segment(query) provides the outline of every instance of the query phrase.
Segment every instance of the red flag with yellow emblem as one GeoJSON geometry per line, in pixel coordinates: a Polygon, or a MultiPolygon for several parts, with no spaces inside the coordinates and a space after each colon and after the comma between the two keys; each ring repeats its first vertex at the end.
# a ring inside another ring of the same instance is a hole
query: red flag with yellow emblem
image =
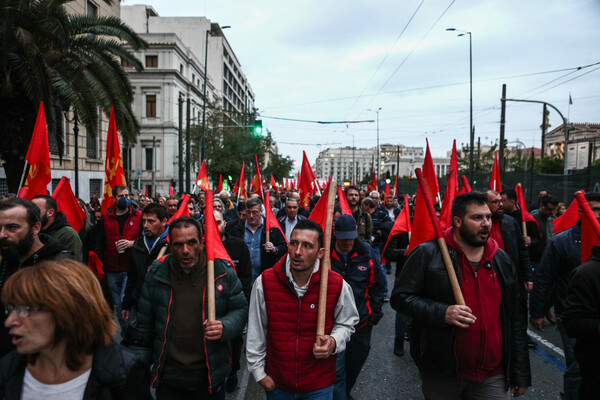
{"type": "Polygon", "coordinates": [[[18,197],[30,200],[36,195],[41,194],[48,194],[47,187],[51,180],[51,174],[49,152],[48,135],[43,103],[41,101],[33,133],[25,160],[29,165],[29,172],[24,185],[19,189],[18,197]]]}
{"type": "Polygon", "coordinates": [[[111,109],[107,139],[107,144],[105,170],[104,191],[101,209],[102,215],[110,206],[114,205],[114,200],[112,194],[112,189],[119,185],[126,185],[126,181],[122,161],[121,151],[118,136],[117,128],[114,115],[114,106],[111,106],[111,109]]]}

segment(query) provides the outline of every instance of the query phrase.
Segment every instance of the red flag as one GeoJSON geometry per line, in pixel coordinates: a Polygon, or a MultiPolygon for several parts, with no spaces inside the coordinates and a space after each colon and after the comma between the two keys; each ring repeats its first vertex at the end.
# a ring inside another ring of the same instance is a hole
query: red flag
{"type": "Polygon", "coordinates": [[[288,192],[290,189],[289,181],[288,177],[286,177],[285,182],[285,188],[288,192]]]}
{"type": "Polygon", "coordinates": [[[376,173],[377,172],[373,171],[371,184],[369,186],[368,184],[369,190],[370,191],[377,191],[378,189],[378,187],[376,173]]]}
{"type": "Polygon", "coordinates": [[[391,193],[391,190],[389,185],[386,181],[384,192],[384,202],[391,193]]]}
{"type": "Polygon", "coordinates": [[[341,186],[338,186],[337,190],[337,194],[339,203],[342,210],[342,214],[351,215],[353,215],[344,192],[341,186]]]}
{"type": "Polygon", "coordinates": [[[458,168],[457,155],[456,144],[456,140],[453,141],[453,146],[451,156],[450,167],[450,171],[455,170],[457,171],[456,180],[457,180],[456,189],[458,193],[458,168]]]}
{"type": "Polygon", "coordinates": [[[436,173],[435,172],[435,168],[432,157],[429,147],[428,140],[426,140],[427,145],[426,148],[426,152],[422,170],[423,174],[428,186],[431,199],[434,203],[437,201],[439,194],[439,186],[436,173]]]}
{"type": "Polygon", "coordinates": [[[596,246],[600,246],[600,224],[596,218],[587,201],[584,194],[578,191],[575,195],[581,210],[581,263],[583,264],[590,256],[592,247],[596,246]]]}
{"type": "Polygon", "coordinates": [[[147,197],[149,196],[149,192],[148,188],[149,184],[147,183],[146,182],[145,189],[145,196],[147,197]]]}
{"type": "Polygon", "coordinates": [[[57,202],[58,210],[66,216],[67,221],[76,232],[80,232],[84,225],[84,221],[87,217],[80,205],[71,188],[68,178],[63,176],[53,193],[52,196],[57,202]]]}
{"type": "MultiPolygon", "coordinates": [[[[206,193],[205,224],[206,228],[206,232],[204,237],[205,243],[207,261],[210,260],[220,259],[229,262],[234,269],[235,269],[234,263],[224,247],[219,230],[217,226],[213,211],[213,192],[209,188],[206,193]]],[[[186,208],[187,210],[187,203],[186,208]]]]}
{"type": "Polygon", "coordinates": [[[326,221],[327,215],[327,210],[328,192],[331,184],[327,184],[327,185],[323,191],[321,196],[316,204],[309,217],[309,219],[315,221],[320,225],[323,230],[325,230],[326,221]]]}
{"type": "Polygon", "coordinates": [[[240,196],[244,196],[245,199],[248,199],[248,196],[246,186],[245,178],[244,176],[245,162],[243,162],[243,163],[239,179],[238,196],[238,202],[240,197],[240,196]]]}
{"type": "MultiPolygon", "coordinates": [[[[577,200],[578,199],[574,199],[569,206],[565,212],[561,216],[557,218],[552,221],[554,233],[559,233],[574,226],[580,218],[579,209],[579,204],[577,200]]],[[[584,190],[580,191],[585,194],[584,190]]]]}
{"type": "Polygon", "coordinates": [[[36,195],[41,194],[48,194],[47,186],[51,181],[51,173],[49,151],[47,127],[44,110],[43,102],[41,102],[39,108],[34,129],[26,156],[25,160],[29,166],[29,171],[25,183],[19,190],[18,197],[30,200],[36,195]]]}
{"type": "Polygon", "coordinates": [[[491,190],[493,190],[499,193],[502,191],[501,186],[500,174],[497,156],[497,152],[495,152],[494,155],[494,161],[490,185],[491,190]]]}
{"type": "Polygon", "coordinates": [[[393,189],[393,195],[396,196],[398,195],[397,190],[397,180],[398,176],[396,175],[395,181],[393,189]]]}
{"type": "Polygon", "coordinates": [[[173,196],[174,195],[172,186],[171,181],[170,179],[169,182],[169,196],[173,196]]]}
{"type": "Polygon", "coordinates": [[[220,193],[223,189],[223,183],[222,176],[223,175],[219,174],[219,180],[217,188],[217,193],[220,193]]]}
{"type": "Polygon", "coordinates": [[[287,244],[287,239],[271,207],[269,199],[269,193],[266,191],[263,200],[264,205],[265,209],[265,226],[266,232],[273,228],[279,229],[287,244]]]}
{"type": "Polygon", "coordinates": [[[274,178],[272,173],[271,174],[270,184],[271,186],[274,190],[278,190],[278,186],[274,178]]]}
{"type": "MultiPolygon", "coordinates": [[[[191,196],[188,194],[184,194],[182,197],[182,201],[180,206],[175,214],[168,220],[168,224],[169,224],[174,220],[180,217],[185,216],[190,216],[188,206],[189,201],[191,196]]],[[[208,206],[208,199],[206,199],[206,203],[208,206]]],[[[211,199],[211,203],[212,205],[212,201],[211,199]]]]}
{"type": "Polygon", "coordinates": [[[112,189],[119,185],[126,185],[125,175],[123,168],[120,145],[119,142],[117,128],[114,115],[114,106],[111,106],[111,109],[107,139],[105,171],[104,191],[101,209],[102,215],[111,206],[115,203],[112,194],[112,189]]]}
{"type": "Polygon", "coordinates": [[[462,183],[462,187],[459,193],[459,195],[463,194],[464,193],[471,192],[472,190],[468,181],[467,177],[463,175],[464,176],[461,176],[462,183]]]}
{"type": "Polygon", "coordinates": [[[453,201],[456,196],[458,190],[457,170],[453,170],[451,169],[448,175],[446,190],[445,192],[439,219],[441,225],[443,229],[445,229],[452,226],[452,222],[451,211],[453,201]]]}
{"type": "Polygon", "coordinates": [[[104,276],[103,265],[101,261],[98,257],[96,253],[92,251],[89,251],[88,260],[88,266],[100,282],[104,276]]]}
{"type": "Polygon", "coordinates": [[[299,189],[300,200],[300,204],[303,208],[308,209],[309,205],[309,197],[311,193],[311,189],[313,180],[312,177],[314,174],[311,167],[306,155],[305,151],[303,151],[303,159],[300,178],[298,183],[299,189]]]}
{"type": "Polygon", "coordinates": [[[255,174],[253,179],[251,183],[251,187],[253,188],[253,194],[258,194],[259,196],[263,197],[262,188],[262,180],[261,176],[257,156],[255,153],[255,174]]]}
{"type": "Polygon", "coordinates": [[[404,195],[404,205],[401,212],[397,217],[395,221],[392,229],[389,235],[386,243],[383,250],[381,258],[381,263],[385,263],[387,261],[383,254],[384,254],[387,247],[390,241],[393,236],[403,232],[411,232],[410,211],[408,197],[404,195]]]}
{"type": "Polygon", "coordinates": [[[210,187],[208,179],[207,171],[205,165],[205,161],[203,160],[198,174],[195,182],[196,186],[205,191],[211,190],[210,187]]]}
{"type": "Polygon", "coordinates": [[[238,191],[238,180],[236,177],[236,181],[233,188],[233,193],[236,193],[237,195],[238,191]]]}
{"type": "MultiPolygon", "coordinates": [[[[432,240],[436,238],[436,231],[428,211],[424,193],[430,193],[430,188],[426,187],[422,187],[421,182],[419,182],[417,196],[415,204],[413,222],[415,228],[412,233],[409,245],[409,253],[420,244],[427,241],[432,240]]],[[[416,168],[415,173],[420,170],[416,168]]]]}
{"type": "Polygon", "coordinates": [[[527,209],[523,193],[522,188],[520,183],[518,183],[515,188],[515,190],[517,197],[517,202],[521,211],[521,215],[522,221],[537,222],[535,223],[539,225],[537,221],[527,210],[527,209]]]}

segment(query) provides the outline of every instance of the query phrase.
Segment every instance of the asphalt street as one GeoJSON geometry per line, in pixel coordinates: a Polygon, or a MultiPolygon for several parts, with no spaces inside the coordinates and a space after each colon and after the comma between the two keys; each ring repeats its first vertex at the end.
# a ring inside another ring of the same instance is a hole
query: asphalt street
{"type": "MultiPolygon", "coordinates": [[[[353,399],[378,400],[423,399],[418,371],[409,354],[409,343],[405,342],[405,356],[399,358],[393,354],[394,329],[394,316],[395,312],[388,303],[384,303],[384,317],[373,330],[370,355],[362,370],[357,383],[352,392],[353,399]]],[[[521,399],[560,399],[564,361],[560,342],[560,338],[555,325],[547,325],[544,332],[535,331],[530,327],[533,339],[537,344],[537,349],[530,349],[530,357],[533,385],[521,399]]],[[[265,399],[264,391],[260,387],[248,373],[243,354],[242,359],[242,370],[238,372],[239,384],[238,390],[226,396],[228,400],[244,400],[265,399]]],[[[390,292],[393,285],[393,275],[387,275],[390,292]]]]}

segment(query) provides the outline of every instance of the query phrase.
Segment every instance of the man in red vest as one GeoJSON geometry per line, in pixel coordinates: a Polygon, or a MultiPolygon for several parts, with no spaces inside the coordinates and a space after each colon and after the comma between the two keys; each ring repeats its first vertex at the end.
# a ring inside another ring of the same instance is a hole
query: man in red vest
{"type": "Polygon", "coordinates": [[[257,382],[265,389],[268,400],[288,398],[293,393],[297,399],[332,398],[336,372],[336,354],[344,351],[347,342],[354,331],[354,326],[359,320],[351,288],[339,274],[330,270],[328,276],[325,327],[326,334],[316,340],[316,334],[320,277],[320,262],[324,254],[322,228],[312,220],[303,220],[298,222],[292,232],[289,244],[289,253],[272,268],[266,270],[256,279],[251,294],[246,351],[249,369],[257,382]]]}

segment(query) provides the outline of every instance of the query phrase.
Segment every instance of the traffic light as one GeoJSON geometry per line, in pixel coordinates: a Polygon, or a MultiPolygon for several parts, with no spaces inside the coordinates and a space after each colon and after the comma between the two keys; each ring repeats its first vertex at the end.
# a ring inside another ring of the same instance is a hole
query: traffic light
{"type": "Polygon", "coordinates": [[[261,135],[263,131],[262,122],[262,120],[255,120],[253,130],[253,134],[257,136],[261,135]]]}

